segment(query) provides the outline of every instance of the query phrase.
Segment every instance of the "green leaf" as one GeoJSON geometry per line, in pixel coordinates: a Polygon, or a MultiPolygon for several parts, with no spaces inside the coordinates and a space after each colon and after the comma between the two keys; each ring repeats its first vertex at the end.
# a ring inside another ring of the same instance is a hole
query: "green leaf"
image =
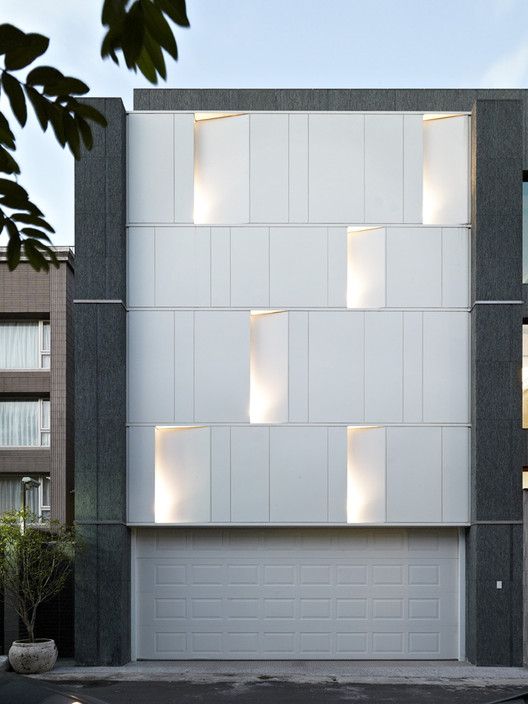
{"type": "Polygon", "coordinates": [[[44,271],[49,271],[49,266],[42,253],[36,248],[35,240],[31,239],[25,239],[23,242],[24,253],[32,267],[37,271],[44,269],[44,271]]]}
{"type": "Polygon", "coordinates": [[[128,67],[131,68],[137,64],[141,53],[144,47],[145,35],[145,29],[143,13],[139,0],[136,0],[127,14],[124,20],[121,36],[121,45],[124,58],[128,67]]]}
{"type": "Polygon", "coordinates": [[[155,84],[157,83],[157,76],[156,69],[149,54],[146,49],[143,49],[139,58],[137,65],[142,74],[152,83],[155,84]]]}
{"type": "Polygon", "coordinates": [[[15,138],[13,133],[10,128],[9,122],[1,112],[0,114],[0,142],[5,145],[10,149],[15,149],[15,138]]]}
{"type": "Polygon", "coordinates": [[[34,215],[22,213],[17,213],[10,218],[14,221],[19,222],[25,224],[34,225],[35,227],[39,227],[53,233],[55,232],[54,228],[45,220],[42,218],[34,215]]]}
{"type": "Polygon", "coordinates": [[[49,38],[43,35],[35,33],[25,35],[23,42],[18,47],[10,49],[5,53],[5,68],[8,70],[18,70],[24,68],[45,52],[49,45],[49,38]]]}
{"type": "Polygon", "coordinates": [[[77,124],[78,130],[79,132],[85,147],[87,150],[91,150],[93,146],[93,137],[91,129],[87,122],[83,118],[78,115],[77,114],[74,118],[77,124]]]}
{"type": "Polygon", "coordinates": [[[17,162],[5,148],[0,146],[0,172],[8,174],[20,174],[20,169],[17,162]]]}
{"type": "Polygon", "coordinates": [[[35,228],[31,227],[25,227],[20,230],[22,234],[39,239],[44,240],[51,242],[49,236],[44,232],[35,228]]]}
{"type": "Polygon", "coordinates": [[[81,116],[98,124],[104,127],[108,124],[106,119],[97,109],[92,106],[85,103],[78,103],[76,100],[74,107],[71,107],[70,110],[81,116]]]}
{"type": "Polygon", "coordinates": [[[50,66],[40,66],[31,70],[27,76],[26,81],[26,85],[37,85],[44,86],[49,84],[53,84],[64,78],[64,75],[58,70],[50,66]]]}
{"type": "Polygon", "coordinates": [[[21,185],[14,181],[9,179],[0,178],[0,194],[5,195],[10,195],[19,198],[28,198],[28,193],[21,185]]]}
{"type": "Polygon", "coordinates": [[[156,69],[160,76],[166,81],[166,70],[165,63],[162,51],[159,45],[151,36],[149,32],[146,32],[144,42],[145,48],[149,54],[156,69]]]}
{"type": "Polygon", "coordinates": [[[55,83],[51,84],[46,84],[44,87],[45,94],[52,96],[81,95],[85,94],[89,92],[89,87],[82,81],[73,77],[65,77],[55,83]]]}
{"type": "Polygon", "coordinates": [[[25,98],[22,89],[21,85],[18,80],[5,71],[2,74],[2,85],[9,100],[12,111],[21,126],[23,127],[27,120],[27,111],[25,98]]]}
{"type": "Polygon", "coordinates": [[[16,225],[9,220],[5,220],[5,225],[8,232],[9,239],[7,247],[7,254],[8,268],[11,272],[17,267],[20,261],[21,247],[21,242],[16,225]]]}
{"type": "Polygon", "coordinates": [[[172,20],[178,25],[184,27],[191,27],[187,16],[185,0],[154,0],[154,3],[159,6],[162,11],[172,20]]]}
{"type": "Polygon", "coordinates": [[[80,160],[80,139],[79,134],[75,120],[68,114],[64,114],[64,127],[66,139],[72,153],[76,160],[80,160]]]}
{"type": "Polygon", "coordinates": [[[62,147],[64,147],[66,143],[66,137],[64,127],[64,118],[68,115],[68,111],[59,104],[55,103],[48,103],[47,106],[48,117],[54,131],[57,140],[62,147]]]}
{"type": "Polygon", "coordinates": [[[178,55],[177,48],[173,33],[163,14],[151,0],[141,0],[144,18],[147,29],[153,39],[157,42],[176,60],[178,55]]]}
{"type": "Polygon", "coordinates": [[[40,93],[30,86],[26,86],[26,92],[35,112],[35,113],[43,131],[46,131],[49,120],[48,107],[48,102],[44,99],[40,93]]]}
{"type": "Polygon", "coordinates": [[[10,24],[2,24],[0,27],[0,54],[4,54],[8,51],[15,49],[22,44],[26,36],[26,34],[16,27],[10,24]]]}

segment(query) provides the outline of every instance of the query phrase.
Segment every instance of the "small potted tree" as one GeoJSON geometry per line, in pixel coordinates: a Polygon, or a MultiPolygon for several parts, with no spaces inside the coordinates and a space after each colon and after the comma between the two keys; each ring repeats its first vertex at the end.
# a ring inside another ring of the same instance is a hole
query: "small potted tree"
{"type": "Polygon", "coordinates": [[[35,627],[37,611],[40,605],[61,591],[72,569],[76,540],[74,531],[57,521],[39,523],[38,518],[26,509],[3,514],[0,518],[0,585],[3,589],[5,601],[18,614],[27,631],[27,639],[14,641],[9,651],[9,662],[16,672],[24,674],[35,674],[52,670],[57,658],[57,648],[53,639],[35,638],[35,627]]]}

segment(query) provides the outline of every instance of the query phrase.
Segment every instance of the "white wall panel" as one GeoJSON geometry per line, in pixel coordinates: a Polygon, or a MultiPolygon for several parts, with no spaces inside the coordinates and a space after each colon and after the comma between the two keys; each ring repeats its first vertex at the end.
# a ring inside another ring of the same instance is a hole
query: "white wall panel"
{"type": "Polygon", "coordinates": [[[154,293],[155,271],[154,253],[155,249],[155,228],[132,227],[127,229],[127,300],[129,306],[154,306],[154,293]]]}
{"type": "Polygon", "coordinates": [[[422,381],[423,357],[422,326],[422,312],[403,312],[403,422],[422,422],[422,414],[423,388],[422,381]]]}
{"type": "Polygon", "coordinates": [[[247,312],[196,311],[195,316],[195,418],[201,422],[247,422],[249,417],[249,316],[247,312]]]}
{"type": "Polygon", "coordinates": [[[345,307],[347,296],[347,231],[345,227],[339,228],[328,228],[328,307],[345,307]]]}
{"type": "Polygon", "coordinates": [[[155,432],[155,518],[157,523],[176,523],[209,522],[211,518],[210,491],[210,428],[192,427],[190,428],[157,428],[155,432]]]}
{"type": "Polygon", "coordinates": [[[270,230],[270,306],[275,307],[287,307],[291,306],[308,307],[327,306],[327,228],[301,228],[291,227],[287,228],[273,227],[270,230]]]}
{"type": "Polygon", "coordinates": [[[154,440],[155,427],[140,427],[127,428],[127,454],[128,458],[127,481],[127,505],[128,521],[138,523],[152,523],[155,519],[154,503],[155,477],[154,459],[155,455],[154,440]]]}
{"type": "Polygon", "coordinates": [[[387,522],[438,522],[442,521],[441,510],[442,489],[441,466],[441,427],[414,427],[410,428],[388,427],[387,431],[387,522]]]}
{"type": "Polygon", "coordinates": [[[308,219],[308,114],[289,114],[289,221],[293,223],[306,223],[308,219]]]}
{"type": "Polygon", "coordinates": [[[349,312],[311,312],[309,318],[309,422],[362,422],[364,418],[364,314],[349,312]]]}
{"type": "Polygon", "coordinates": [[[347,429],[344,427],[330,427],[327,429],[328,435],[328,522],[346,522],[347,518],[347,429]]]}
{"type": "Polygon", "coordinates": [[[190,114],[174,114],[174,223],[192,223],[194,207],[194,116],[190,114]]]}
{"type": "Polygon", "coordinates": [[[262,227],[233,227],[231,231],[231,306],[269,306],[269,229],[262,227]]]}
{"type": "Polygon", "coordinates": [[[173,223],[174,210],[174,119],[172,114],[144,114],[134,113],[127,116],[127,134],[128,138],[127,157],[127,188],[128,222],[149,223],[173,223]]]}
{"type": "Polygon", "coordinates": [[[309,222],[342,223],[364,222],[364,115],[326,115],[311,114],[309,120],[309,222]]]}
{"type": "Polygon", "coordinates": [[[326,428],[314,427],[270,427],[270,521],[275,522],[326,522],[328,517],[327,460],[327,435],[326,428]]]}
{"type": "Polygon", "coordinates": [[[424,131],[423,154],[424,172],[423,170],[424,186],[423,222],[427,224],[466,224],[470,221],[469,212],[469,116],[454,116],[424,121],[423,125],[424,131]]]}
{"type": "Polygon", "coordinates": [[[441,228],[387,228],[387,306],[392,307],[441,307],[442,276],[441,269],[442,255],[441,228]]]}
{"type": "Polygon", "coordinates": [[[268,313],[251,315],[250,320],[251,331],[250,336],[250,422],[255,423],[275,423],[288,422],[288,312],[274,312],[268,313]]]}
{"type": "Polygon", "coordinates": [[[443,265],[442,278],[442,305],[446,307],[467,307],[469,303],[469,278],[470,274],[469,255],[469,245],[470,231],[465,228],[442,228],[442,261],[443,265]]]}
{"type": "Polygon", "coordinates": [[[288,313],[289,325],[289,422],[308,422],[308,312],[291,311],[288,313]]]}
{"type": "Polygon", "coordinates": [[[470,429],[462,427],[443,427],[442,432],[442,477],[443,481],[442,494],[443,515],[442,520],[446,522],[469,522],[469,493],[470,429]]]}
{"type": "Polygon", "coordinates": [[[195,126],[195,172],[194,195],[194,219],[195,223],[215,224],[249,223],[249,115],[239,115],[215,119],[196,121],[195,126]]]}
{"type": "Polygon", "coordinates": [[[155,293],[157,306],[210,306],[210,228],[204,227],[179,227],[175,228],[156,228],[156,268],[155,293]]]}
{"type": "Polygon", "coordinates": [[[288,222],[288,168],[288,114],[251,114],[250,119],[250,221],[257,223],[273,223],[288,222]]]}
{"type": "Polygon", "coordinates": [[[230,228],[224,227],[211,227],[211,306],[230,306],[231,279],[231,255],[230,228]]]}
{"type": "Polygon", "coordinates": [[[130,311],[127,316],[128,320],[128,415],[129,421],[171,422],[174,412],[174,318],[172,312],[152,311],[130,311]]]}
{"type": "Polygon", "coordinates": [[[347,519],[349,523],[383,523],[386,519],[386,449],[385,428],[369,427],[365,428],[348,428],[347,433],[348,442],[347,465],[347,519]]]}
{"type": "Polygon", "coordinates": [[[469,422],[469,314],[464,312],[424,312],[423,317],[423,370],[424,398],[423,403],[424,413],[423,422],[469,422]]]}
{"type": "Polygon", "coordinates": [[[229,522],[231,513],[231,498],[230,494],[231,472],[231,459],[230,427],[211,427],[211,520],[214,522],[229,522]]]}
{"type": "Polygon", "coordinates": [[[174,311],[174,358],[173,362],[174,376],[174,412],[172,420],[179,422],[188,422],[193,419],[194,415],[193,379],[194,367],[194,316],[192,311],[174,311]]]}
{"type": "Polygon", "coordinates": [[[379,308],[385,306],[385,240],[386,236],[385,228],[373,228],[364,230],[349,230],[347,238],[347,308],[379,308]]]}
{"type": "Polygon", "coordinates": [[[365,222],[383,222],[394,223],[403,221],[403,115],[374,115],[370,114],[365,116],[365,222]]]}
{"type": "Polygon", "coordinates": [[[232,522],[269,522],[269,435],[270,429],[266,427],[233,427],[231,431],[231,518],[232,522]]]}
{"type": "Polygon", "coordinates": [[[365,317],[365,422],[402,422],[403,366],[402,313],[396,312],[366,312],[365,317]]]}
{"type": "Polygon", "coordinates": [[[404,115],[404,187],[404,223],[422,223],[423,168],[423,120],[422,115],[404,115]]]}

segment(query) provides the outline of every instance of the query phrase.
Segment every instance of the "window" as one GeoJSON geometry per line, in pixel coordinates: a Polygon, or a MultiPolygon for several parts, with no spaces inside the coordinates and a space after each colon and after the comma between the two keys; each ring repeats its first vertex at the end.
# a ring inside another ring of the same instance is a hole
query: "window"
{"type": "Polygon", "coordinates": [[[0,401],[0,446],[7,447],[50,446],[50,401],[43,399],[36,400],[6,400],[0,401]]]}
{"type": "Polygon", "coordinates": [[[522,362],[522,428],[528,428],[528,324],[523,324],[522,349],[522,355],[523,353],[522,362]]]}
{"type": "MultiPolygon", "coordinates": [[[[40,482],[39,486],[32,488],[26,490],[26,505],[28,509],[42,520],[49,520],[50,516],[50,479],[49,475],[28,475],[40,482]]],[[[18,474],[0,475],[0,515],[8,511],[21,509],[23,505],[23,491],[22,478],[26,475],[18,474]]]]}
{"type": "Polygon", "coordinates": [[[50,348],[51,338],[49,321],[0,321],[0,369],[50,369],[50,348]]]}

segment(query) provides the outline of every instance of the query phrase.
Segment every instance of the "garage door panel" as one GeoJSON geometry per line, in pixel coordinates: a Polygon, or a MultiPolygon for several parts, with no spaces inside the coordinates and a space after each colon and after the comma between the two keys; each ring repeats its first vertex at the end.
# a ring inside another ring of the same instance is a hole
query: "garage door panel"
{"type": "Polygon", "coordinates": [[[328,529],[324,531],[296,529],[220,529],[140,530],[137,534],[136,593],[138,657],[147,659],[240,658],[457,658],[458,638],[458,539],[455,529],[401,529],[328,529]],[[167,532],[177,538],[173,544],[167,532]]]}

